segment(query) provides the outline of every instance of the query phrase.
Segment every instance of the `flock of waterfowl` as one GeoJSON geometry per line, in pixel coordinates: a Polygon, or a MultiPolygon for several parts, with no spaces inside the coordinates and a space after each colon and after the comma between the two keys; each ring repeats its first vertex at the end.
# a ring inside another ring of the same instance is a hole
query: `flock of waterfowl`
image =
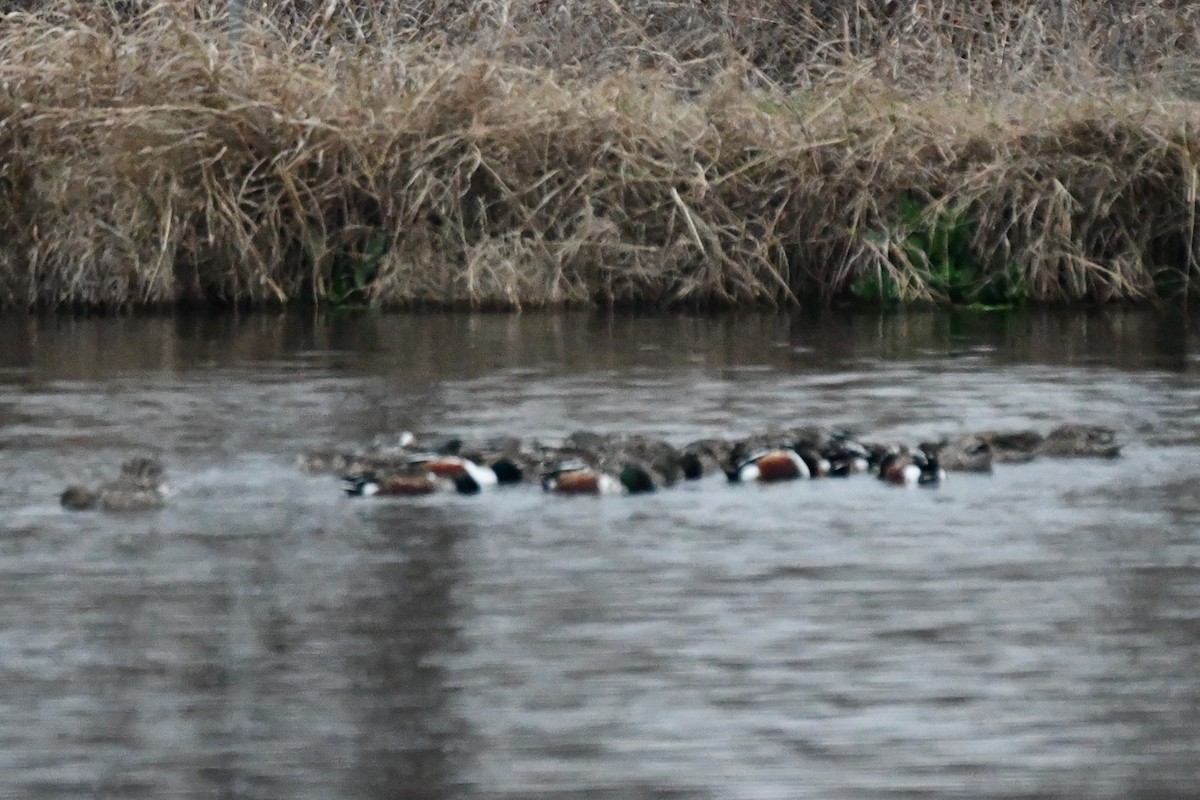
{"type": "Polygon", "coordinates": [[[980,432],[911,447],[897,443],[858,439],[845,432],[808,427],[763,433],[737,439],[708,438],[678,448],[663,440],[639,435],[575,432],[556,444],[505,437],[470,444],[456,437],[422,442],[410,433],[354,452],[325,451],[305,453],[298,461],[308,473],[328,473],[341,477],[350,496],[415,495],[452,490],[474,495],[490,487],[537,481],[548,494],[641,494],[713,474],[722,475],[731,483],[763,483],[869,474],[891,484],[936,486],[944,480],[947,471],[989,472],[995,462],[1028,461],[1039,456],[1112,457],[1120,454],[1112,429],[1088,425],[1061,425],[1044,436],[1032,430],[980,432]]]}
{"type": "MultiPolygon", "coordinates": [[[[1092,425],[1062,424],[1045,435],[1032,430],[984,431],[912,446],[856,438],[846,433],[809,427],[763,433],[737,439],[708,438],[678,448],[661,439],[644,436],[577,432],[554,444],[506,437],[471,443],[455,437],[422,441],[410,433],[354,451],[321,451],[302,454],[297,462],[309,474],[330,474],[340,478],[345,492],[351,497],[424,495],[448,490],[472,496],[494,487],[538,482],[545,492],[557,494],[642,494],[716,473],[733,483],[764,483],[870,474],[890,484],[938,486],[948,471],[990,472],[995,462],[1026,462],[1039,456],[1114,458],[1121,452],[1112,429],[1092,425]]],[[[160,460],[139,456],[124,463],[118,476],[93,487],[71,485],[60,495],[61,505],[70,510],[140,511],[161,508],[171,492],[160,460]]]]}

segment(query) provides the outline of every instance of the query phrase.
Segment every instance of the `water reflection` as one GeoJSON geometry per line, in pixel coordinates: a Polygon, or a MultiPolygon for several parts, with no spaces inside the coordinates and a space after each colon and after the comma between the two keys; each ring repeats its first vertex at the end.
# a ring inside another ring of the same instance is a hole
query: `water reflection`
{"type": "Polygon", "coordinates": [[[458,648],[454,589],[460,582],[463,568],[457,554],[462,528],[448,523],[436,509],[408,506],[386,506],[369,510],[372,527],[378,531],[363,548],[365,574],[351,579],[346,604],[337,615],[345,621],[347,640],[343,655],[356,689],[351,699],[358,722],[355,737],[355,764],[343,796],[369,798],[399,796],[418,798],[452,798],[461,795],[462,754],[470,748],[470,731],[456,713],[445,659],[458,648]]]}
{"type": "Polygon", "coordinates": [[[1078,365],[1095,363],[1126,369],[1194,370],[1198,324],[1177,308],[1158,311],[1108,309],[1089,312],[1043,311],[983,314],[964,311],[839,315],[827,311],[792,317],[780,315],[635,317],[587,314],[466,315],[444,314],[324,317],[307,314],[125,317],[102,319],[8,315],[0,319],[0,367],[14,380],[27,371],[50,370],[56,380],[110,378],[118,372],[190,372],[214,367],[280,361],[297,371],[316,363],[356,372],[385,370],[412,379],[469,378],[500,367],[553,365],[562,370],[628,369],[631,365],[681,366],[686,365],[818,368],[854,359],[939,359],[988,354],[1001,363],[1078,365]]]}
{"type": "Polygon", "coordinates": [[[304,796],[469,798],[590,797],[1184,797],[1193,792],[1200,737],[1200,642],[1197,324],[1179,313],[1082,313],[651,317],[577,315],[159,316],[109,318],[0,316],[0,710],[0,794],[23,797],[304,796]],[[675,439],[803,422],[842,424],[909,439],[976,428],[1050,425],[1070,418],[1114,425],[1129,444],[1120,462],[1042,462],[954,479],[937,492],[900,492],[865,479],[762,489],[711,482],[635,500],[552,502],[531,488],[484,498],[431,497],[410,503],[349,502],[331,480],[300,475],[292,460],[299,451],[407,429],[554,436],[579,428],[637,430],[675,439]],[[67,481],[93,481],[141,450],[163,455],[178,493],[164,513],[122,517],[62,512],[55,495],[67,481]]]}

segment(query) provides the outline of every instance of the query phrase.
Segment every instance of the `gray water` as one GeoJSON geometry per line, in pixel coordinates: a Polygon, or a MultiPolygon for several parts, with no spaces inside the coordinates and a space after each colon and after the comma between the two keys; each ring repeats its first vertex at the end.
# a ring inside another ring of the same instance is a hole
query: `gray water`
{"type": "Polygon", "coordinates": [[[692,317],[486,316],[0,318],[0,796],[18,798],[1112,798],[1200,797],[1200,328],[1172,313],[1094,314],[692,317]],[[583,428],[688,439],[803,423],[839,425],[906,441],[987,428],[1050,427],[1066,420],[1112,425],[1126,444],[1122,459],[1002,465],[990,476],[955,475],[939,490],[898,490],[868,478],[735,488],[716,478],[647,497],[561,499],[525,487],[474,498],[445,495],[402,501],[345,499],[333,478],[302,475],[294,457],[306,448],[359,445],[404,430],[553,437],[583,428]],[[64,512],[56,499],[65,484],[103,479],[128,455],[161,454],[177,492],[163,512],[127,515],[64,512]]]}

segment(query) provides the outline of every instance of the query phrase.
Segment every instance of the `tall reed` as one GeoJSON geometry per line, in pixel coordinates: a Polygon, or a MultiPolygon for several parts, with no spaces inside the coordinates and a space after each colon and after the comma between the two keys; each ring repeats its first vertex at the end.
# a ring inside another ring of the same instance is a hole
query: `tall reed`
{"type": "Polygon", "coordinates": [[[7,3],[0,25],[0,307],[51,306],[123,307],[209,301],[253,305],[304,302],[526,308],[553,305],[784,305],[814,300],[1002,302],[1134,299],[1190,290],[1200,275],[1196,220],[1200,157],[1196,73],[1200,16],[1188,3],[1031,2],[1017,11],[991,0],[693,3],[641,0],[350,3],[340,0],[268,4],[188,2],[89,4],[64,1],[7,3]]]}

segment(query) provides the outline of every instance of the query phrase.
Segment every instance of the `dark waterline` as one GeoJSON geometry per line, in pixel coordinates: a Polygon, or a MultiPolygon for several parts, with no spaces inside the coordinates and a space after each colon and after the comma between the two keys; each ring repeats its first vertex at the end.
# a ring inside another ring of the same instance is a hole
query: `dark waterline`
{"type": "Polygon", "coordinates": [[[431,315],[65,318],[0,315],[0,600],[6,613],[0,662],[0,795],[18,797],[707,798],[1193,797],[1200,724],[1200,326],[1177,312],[1114,311],[1093,313],[829,315],[807,320],[778,316],[431,315]],[[472,499],[444,496],[400,503],[346,500],[332,479],[301,475],[293,460],[305,448],[359,444],[404,430],[553,437],[581,428],[645,432],[675,441],[801,423],[840,425],[907,440],[993,427],[1048,427],[1071,419],[1115,426],[1128,447],[1118,462],[1037,462],[984,477],[957,475],[940,491],[896,491],[868,479],[737,490],[714,480],[644,498],[556,502],[531,489],[472,499]],[[162,455],[177,492],[164,512],[126,516],[64,513],[55,496],[67,482],[97,480],[134,452],[162,455]]]}

